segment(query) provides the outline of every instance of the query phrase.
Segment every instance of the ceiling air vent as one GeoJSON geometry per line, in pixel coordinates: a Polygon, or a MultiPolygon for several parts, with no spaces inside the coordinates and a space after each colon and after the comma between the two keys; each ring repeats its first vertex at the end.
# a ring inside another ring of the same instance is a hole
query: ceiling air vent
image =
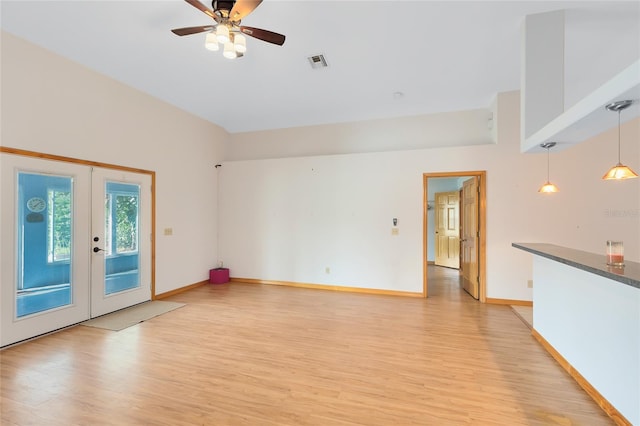
{"type": "Polygon", "coordinates": [[[319,54],[320,55],[316,55],[308,57],[309,62],[311,66],[313,69],[317,69],[324,68],[328,66],[326,61],[323,55],[319,54]]]}

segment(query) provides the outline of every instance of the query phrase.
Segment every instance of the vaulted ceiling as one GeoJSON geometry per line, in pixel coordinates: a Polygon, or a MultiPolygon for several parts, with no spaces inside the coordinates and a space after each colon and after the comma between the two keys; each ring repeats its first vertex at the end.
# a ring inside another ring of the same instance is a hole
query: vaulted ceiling
{"type": "MultiPolygon", "coordinates": [[[[169,31],[173,28],[211,24],[213,20],[182,0],[144,1],[1,1],[1,20],[2,29],[219,125],[232,133],[258,130],[425,114],[487,107],[496,93],[520,89],[521,27],[525,15],[560,9],[575,9],[588,48],[579,59],[587,67],[601,66],[625,49],[633,49],[640,19],[638,1],[610,2],[574,1],[562,2],[522,1],[500,2],[470,1],[294,1],[266,0],[241,23],[287,35],[285,45],[279,46],[248,37],[245,57],[231,60],[204,48],[205,33],[179,37],[169,31]],[[324,54],[328,68],[312,69],[307,57],[324,54]],[[614,46],[601,33],[621,31],[614,46]]],[[[574,67],[576,74],[566,78],[579,78],[580,67],[574,67]]]]}

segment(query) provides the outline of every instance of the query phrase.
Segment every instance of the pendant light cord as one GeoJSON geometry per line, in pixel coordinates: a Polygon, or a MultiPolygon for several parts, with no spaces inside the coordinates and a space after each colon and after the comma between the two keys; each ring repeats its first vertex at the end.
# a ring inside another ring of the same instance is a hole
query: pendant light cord
{"type": "Polygon", "coordinates": [[[550,149],[548,146],[547,151],[548,156],[547,161],[547,182],[550,182],[549,175],[550,177],[550,149]]]}
{"type": "Polygon", "coordinates": [[[621,114],[621,110],[618,110],[618,164],[621,164],[621,141],[620,143],[621,137],[621,117],[620,119],[621,114]]]}

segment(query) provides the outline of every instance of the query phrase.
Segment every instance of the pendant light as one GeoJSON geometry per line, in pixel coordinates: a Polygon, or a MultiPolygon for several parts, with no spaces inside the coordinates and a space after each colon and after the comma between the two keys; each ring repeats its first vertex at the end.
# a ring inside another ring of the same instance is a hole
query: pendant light
{"type": "Polygon", "coordinates": [[[549,164],[550,160],[549,155],[549,150],[556,145],[556,142],[547,142],[539,145],[547,150],[547,180],[545,184],[541,186],[538,192],[543,193],[555,193],[559,191],[556,185],[550,182],[549,177],[549,164]]]}
{"type": "Polygon", "coordinates": [[[620,115],[621,111],[627,108],[633,104],[633,100],[625,100],[621,101],[615,102],[606,105],[606,109],[614,112],[618,112],[618,163],[610,169],[602,178],[604,180],[619,180],[637,178],[638,174],[634,172],[631,168],[622,164],[620,160],[620,127],[621,129],[620,115]]]}

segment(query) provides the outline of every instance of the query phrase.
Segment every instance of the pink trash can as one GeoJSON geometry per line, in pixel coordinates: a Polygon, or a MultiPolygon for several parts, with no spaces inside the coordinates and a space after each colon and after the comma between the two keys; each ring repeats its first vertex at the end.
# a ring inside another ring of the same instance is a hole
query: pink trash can
{"type": "Polygon", "coordinates": [[[214,284],[221,284],[229,282],[229,268],[216,268],[210,270],[209,275],[209,283],[214,284]]]}

